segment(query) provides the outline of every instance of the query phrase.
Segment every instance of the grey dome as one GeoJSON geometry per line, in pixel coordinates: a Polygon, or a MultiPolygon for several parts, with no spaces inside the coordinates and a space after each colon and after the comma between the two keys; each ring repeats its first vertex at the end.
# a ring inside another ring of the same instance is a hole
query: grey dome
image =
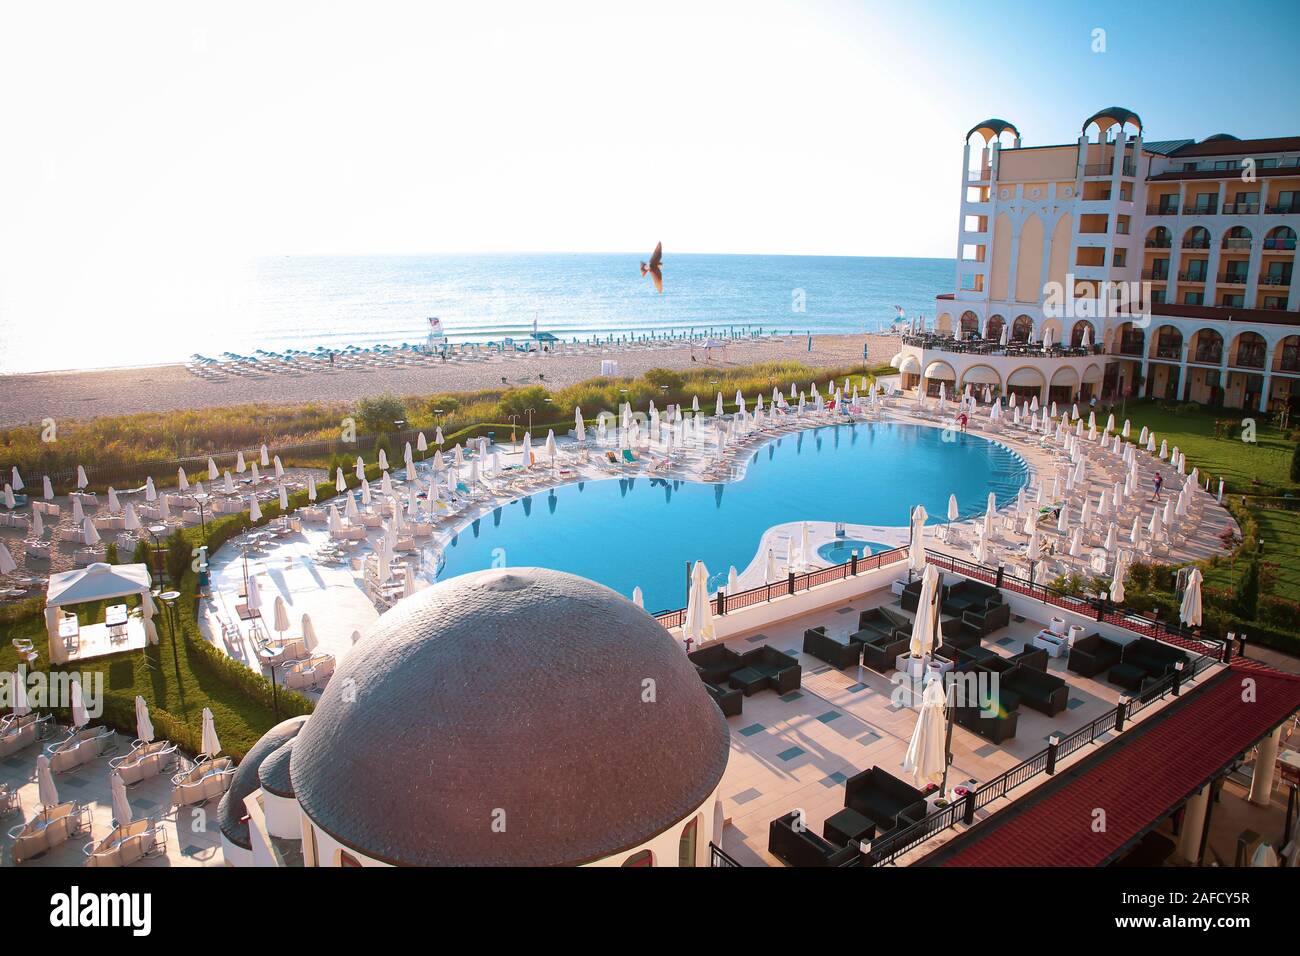
{"type": "Polygon", "coordinates": [[[295,737],[282,745],[263,760],[258,772],[259,783],[264,790],[277,796],[289,798],[294,796],[290,775],[290,761],[295,737]]]}
{"type": "Polygon", "coordinates": [[[717,787],[729,755],[728,727],[681,648],[651,615],[602,585],[568,574],[534,567],[471,573],[429,586],[385,613],[338,667],[292,751],[290,770],[295,798],[312,821],[340,842],[373,859],[404,865],[571,865],[587,863],[640,845],[696,811],[717,787]],[[654,680],[654,702],[643,701],[643,681],[654,680]]]}
{"type": "Polygon", "coordinates": [[[244,799],[261,786],[259,779],[259,770],[263,762],[286,743],[297,735],[307,720],[307,716],[298,716],[284,721],[268,730],[249,750],[238,766],[227,791],[222,797],[218,809],[219,823],[222,833],[233,843],[246,849],[251,849],[251,841],[249,836],[244,799]]]}

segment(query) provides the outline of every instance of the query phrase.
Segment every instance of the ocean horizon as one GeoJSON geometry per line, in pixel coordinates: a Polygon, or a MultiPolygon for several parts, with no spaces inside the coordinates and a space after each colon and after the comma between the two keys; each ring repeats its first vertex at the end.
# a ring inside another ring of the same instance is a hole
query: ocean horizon
{"type": "Polygon", "coordinates": [[[651,280],[639,274],[640,253],[541,253],[354,256],[281,256],[255,259],[218,290],[216,308],[210,290],[192,304],[177,302],[177,317],[163,333],[67,339],[53,350],[43,328],[0,315],[0,372],[13,373],[155,365],[186,361],[195,354],[218,358],[227,352],[246,355],[265,350],[362,347],[424,343],[430,317],[439,317],[449,342],[480,342],[527,338],[534,325],[566,341],[594,337],[724,333],[732,331],[852,334],[884,329],[893,323],[899,305],[911,316],[933,314],[933,295],[951,289],[955,262],[950,259],[734,254],[668,254],[664,258],[664,294],[656,294],[651,280]],[[202,321],[182,321],[190,310],[205,315],[202,321]]]}

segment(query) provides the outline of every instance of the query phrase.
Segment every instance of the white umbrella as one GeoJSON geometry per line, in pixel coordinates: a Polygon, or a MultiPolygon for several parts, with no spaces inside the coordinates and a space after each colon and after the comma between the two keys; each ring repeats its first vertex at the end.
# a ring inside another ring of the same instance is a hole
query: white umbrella
{"type": "Polygon", "coordinates": [[[1130,543],[1135,546],[1141,541],[1140,520],[1138,516],[1134,516],[1133,522],[1129,537],[1130,543]]]}
{"type": "Polygon", "coordinates": [[[1180,618],[1186,625],[1193,627],[1200,626],[1202,622],[1202,586],[1203,575],[1199,568],[1193,568],[1188,578],[1186,587],[1180,607],[1180,618]]]}
{"type": "Polygon", "coordinates": [[[255,494],[249,497],[249,518],[251,523],[255,523],[261,520],[262,513],[255,494]]]}
{"type": "Polygon", "coordinates": [[[303,643],[304,649],[309,652],[315,649],[318,644],[318,639],[314,629],[314,625],[309,615],[304,613],[301,619],[301,624],[303,643]]]}
{"type": "Polygon", "coordinates": [[[242,451],[238,451],[235,468],[236,473],[242,474],[248,469],[242,451]]]}
{"type": "Polygon", "coordinates": [[[1081,539],[1082,529],[1080,526],[1076,526],[1071,533],[1069,548],[1069,555],[1072,557],[1078,557],[1081,552],[1081,539]]]}
{"type": "MultiPolygon", "coordinates": [[[[526,431],[523,436],[521,451],[521,463],[525,468],[530,467],[533,461],[531,433],[526,431]]],[[[457,463],[459,468],[459,446],[457,446],[457,463]]]]}
{"type": "Polygon", "coordinates": [[[179,467],[177,475],[178,477],[178,487],[180,491],[184,492],[189,490],[190,485],[184,469],[183,467],[179,467]]]}
{"type": "Polygon", "coordinates": [[[923,505],[916,505],[913,510],[911,518],[911,540],[908,559],[909,568],[914,571],[918,571],[926,566],[926,561],[923,537],[924,524],[928,517],[927,513],[923,505]]]}
{"type": "Polygon", "coordinates": [[[74,729],[79,729],[90,723],[81,686],[77,678],[72,678],[70,687],[71,708],[71,718],[74,729]]]}
{"type": "Polygon", "coordinates": [[[155,731],[151,721],[146,700],[138,694],[135,698],[136,731],[138,740],[147,743],[153,741],[155,736],[155,731]]]}
{"type": "Polygon", "coordinates": [[[288,493],[286,487],[282,482],[278,486],[278,491],[279,505],[282,512],[287,512],[289,509],[288,493]]]}
{"type": "Polygon", "coordinates": [[[85,516],[83,526],[83,541],[85,545],[92,547],[100,542],[100,536],[90,517],[85,516]]]}
{"type": "Polygon", "coordinates": [[[85,518],[85,514],[82,506],[80,497],[72,497],[72,522],[77,525],[82,524],[85,518]]]}
{"type": "Polygon", "coordinates": [[[1272,846],[1267,843],[1261,843],[1257,848],[1250,861],[1249,866],[1253,868],[1264,867],[1278,867],[1279,863],[1277,855],[1272,846]]]}
{"type": "Polygon", "coordinates": [[[11,510],[15,509],[17,505],[15,496],[11,484],[5,483],[3,491],[4,500],[4,504],[6,508],[11,510]]]}
{"type": "Polygon", "coordinates": [[[909,653],[914,657],[921,657],[929,653],[934,646],[938,609],[939,569],[932,565],[927,565],[923,574],[916,615],[914,619],[909,647],[909,653]]]}
{"type": "Polygon", "coordinates": [[[210,708],[205,707],[202,712],[202,729],[201,742],[202,752],[211,758],[215,758],[221,751],[222,747],[215,729],[214,718],[210,708]]]}
{"type": "Polygon", "coordinates": [[[711,640],[715,633],[708,587],[708,572],[703,562],[697,561],[692,569],[691,586],[684,625],[686,636],[698,645],[711,640]]]}
{"type": "Polygon", "coordinates": [[[87,475],[83,466],[79,465],[77,467],[77,486],[78,490],[84,490],[89,484],[87,475]]]}
{"type": "Polygon", "coordinates": [[[719,391],[717,394],[715,406],[715,415],[720,416],[724,415],[724,405],[722,393],[719,391]]]}
{"type": "Polygon", "coordinates": [[[957,501],[955,494],[950,494],[947,510],[947,517],[950,522],[957,520],[960,513],[957,501]]]}
{"type": "Polygon", "coordinates": [[[544,447],[547,454],[550,459],[552,466],[554,466],[557,454],[557,445],[553,429],[548,431],[544,447]]]}
{"type": "Polygon", "coordinates": [[[44,530],[44,525],[42,513],[34,510],[32,514],[31,533],[32,537],[39,540],[43,536],[44,530]]]}
{"type": "Polygon", "coordinates": [[[1057,522],[1057,531],[1062,534],[1067,533],[1069,527],[1068,512],[1068,502],[1063,502],[1060,509],[1057,522]]]}
{"type": "Polygon", "coordinates": [[[53,778],[52,769],[48,757],[42,754],[36,760],[38,788],[38,799],[43,808],[51,808],[59,805],[60,801],[58,791],[53,778]]]}
{"type": "Polygon", "coordinates": [[[738,572],[734,565],[729,567],[727,591],[728,594],[734,594],[738,589],[738,572]]]}
{"type": "Polygon", "coordinates": [[[284,632],[290,628],[290,622],[288,616],[287,607],[282,596],[277,595],[274,603],[273,622],[273,629],[282,636],[284,632]]]}
{"type": "Polygon", "coordinates": [[[1113,603],[1118,604],[1123,604],[1125,597],[1123,578],[1126,572],[1125,562],[1120,558],[1116,563],[1114,574],[1110,590],[1110,598],[1113,603]]]}
{"type": "Polygon", "coordinates": [[[48,476],[43,476],[42,480],[43,492],[43,497],[46,501],[51,500],[54,496],[52,484],[48,476]]]}
{"type": "Polygon", "coordinates": [[[138,531],[142,526],[137,514],[132,503],[128,502],[124,508],[123,529],[129,531],[138,531]]]}
{"type": "Polygon", "coordinates": [[[17,569],[17,565],[11,554],[1,540],[0,542],[0,574],[8,574],[12,573],[17,569]]]}
{"type": "Polygon", "coordinates": [[[14,490],[20,491],[25,487],[18,468],[14,465],[11,469],[11,483],[14,490]]]}
{"type": "Polygon", "coordinates": [[[255,576],[250,576],[247,583],[246,604],[247,608],[251,611],[260,610],[262,603],[259,587],[255,576]]]}
{"type": "Polygon", "coordinates": [[[347,487],[346,482],[341,467],[336,467],[335,490],[340,493],[346,491],[347,487]]]}
{"type": "Polygon", "coordinates": [[[1027,547],[1027,559],[1032,562],[1039,560],[1040,556],[1040,542],[1038,528],[1035,526],[1030,535],[1027,547]]]}
{"type": "MultiPolygon", "coordinates": [[[[381,448],[379,451],[378,462],[381,471],[385,471],[389,470],[389,464],[385,449],[381,448]]],[[[358,476],[363,478],[363,471],[362,474],[358,476]]]]}
{"type": "Polygon", "coordinates": [[[644,608],[644,599],[642,590],[640,586],[636,586],[633,590],[632,595],[632,602],[639,607],[644,608]]]}
{"type": "Polygon", "coordinates": [[[917,788],[922,788],[929,784],[938,784],[943,780],[947,762],[946,739],[946,695],[942,679],[938,677],[931,677],[925,688],[913,733],[906,753],[901,765],[903,770],[908,773],[917,788]]]}
{"type": "Polygon", "coordinates": [[[269,453],[268,447],[264,442],[260,447],[260,462],[263,467],[269,466],[269,453]]]}
{"type": "Polygon", "coordinates": [[[213,458],[209,457],[207,461],[207,473],[210,481],[216,481],[220,474],[213,458]]]}
{"type": "Polygon", "coordinates": [[[355,473],[358,480],[365,478],[365,467],[364,462],[361,456],[358,456],[355,463],[355,473]]]}
{"type": "Polygon", "coordinates": [[[120,502],[114,487],[110,486],[107,490],[107,495],[108,511],[113,512],[120,510],[120,502]]]}
{"type": "Polygon", "coordinates": [[[800,560],[806,566],[811,565],[811,549],[809,533],[809,526],[808,522],[801,523],[800,540],[800,560]]]}
{"type": "Polygon", "coordinates": [[[773,549],[768,549],[765,570],[765,584],[773,584],[780,576],[775,554],[773,549]]]}
{"type": "Polygon", "coordinates": [[[150,476],[146,478],[145,491],[145,501],[152,502],[157,500],[158,495],[152,477],[150,476]]]}
{"type": "Polygon", "coordinates": [[[124,827],[131,823],[133,814],[127,797],[125,784],[119,772],[115,770],[110,773],[110,782],[112,813],[115,826],[124,827]]]}
{"type": "Polygon", "coordinates": [[[996,493],[990,492],[987,500],[983,526],[984,532],[983,538],[987,539],[991,536],[993,528],[993,517],[996,511],[996,493]]]}

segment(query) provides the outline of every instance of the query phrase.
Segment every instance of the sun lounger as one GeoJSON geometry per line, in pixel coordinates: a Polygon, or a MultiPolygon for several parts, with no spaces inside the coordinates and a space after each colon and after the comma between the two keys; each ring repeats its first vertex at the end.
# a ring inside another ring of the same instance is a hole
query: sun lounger
{"type": "Polygon", "coordinates": [[[89,830],[90,822],[90,809],[75,802],[67,802],[53,807],[45,808],[31,820],[10,830],[9,837],[14,840],[10,853],[13,862],[20,863],[40,855],[60,845],[69,839],[89,830]]]}
{"type": "Polygon", "coordinates": [[[166,853],[166,831],[147,819],[134,821],[126,826],[117,827],[106,837],[97,843],[93,841],[82,847],[87,858],[85,865],[92,867],[117,867],[128,866],[144,858],[166,853]]]}
{"type": "Polygon", "coordinates": [[[335,660],[334,655],[322,654],[292,663],[284,670],[284,683],[286,688],[295,690],[322,685],[327,682],[334,670],[335,660]]]}
{"type": "Polygon", "coordinates": [[[172,799],[173,806],[180,807],[201,804],[221,795],[228,789],[236,768],[233,759],[226,757],[213,758],[200,754],[201,759],[191,768],[172,777],[173,786],[172,799]]]}
{"type": "Polygon", "coordinates": [[[52,715],[41,716],[33,712],[19,717],[9,717],[6,724],[0,725],[0,758],[6,758],[15,755],[44,736],[52,725],[52,715]]]}
{"type": "Polygon", "coordinates": [[[100,725],[99,727],[88,727],[73,733],[63,740],[48,746],[46,752],[53,772],[67,772],[85,764],[103,755],[113,735],[112,729],[100,725]]]}
{"type": "Polygon", "coordinates": [[[145,743],[137,741],[129,754],[112,758],[109,762],[111,770],[118,772],[125,784],[129,786],[173,768],[176,761],[177,745],[167,740],[161,740],[145,743]]]}

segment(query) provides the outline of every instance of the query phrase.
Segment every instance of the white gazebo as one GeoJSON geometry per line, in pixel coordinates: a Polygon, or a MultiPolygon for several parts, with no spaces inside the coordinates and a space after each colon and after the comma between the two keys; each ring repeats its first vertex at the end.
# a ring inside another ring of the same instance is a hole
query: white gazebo
{"type": "Polygon", "coordinates": [[[156,610],[151,595],[151,580],[145,564],[117,565],[95,563],[82,568],[50,575],[45,608],[51,662],[56,664],[139,649],[158,640],[152,617],[156,610]],[[107,604],[103,622],[79,626],[76,614],[66,614],[64,610],[80,604],[109,602],[114,598],[128,598],[134,595],[139,596],[139,614],[134,614],[126,602],[107,604]]]}

